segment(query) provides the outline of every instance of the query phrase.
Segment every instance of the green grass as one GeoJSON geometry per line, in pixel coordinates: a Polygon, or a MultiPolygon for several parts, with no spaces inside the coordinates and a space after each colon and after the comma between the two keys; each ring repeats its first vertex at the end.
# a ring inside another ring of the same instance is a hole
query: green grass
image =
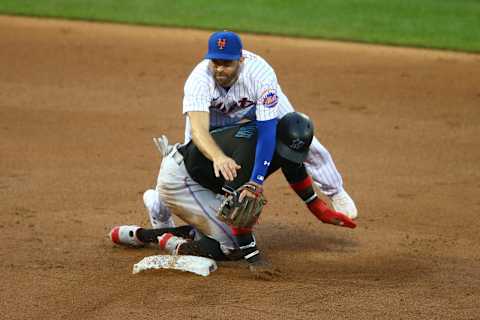
{"type": "Polygon", "coordinates": [[[214,0],[33,0],[0,0],[0,13],[36,16],[59,17],[72,19],[93,20],[153,25],[185,27],[208,29],[228,29],[237,31],[305,37],[423,47],[474,52],[480,52],[480,0],[309,0],[288,1],[283,0],[222,1],[214,0]]]}

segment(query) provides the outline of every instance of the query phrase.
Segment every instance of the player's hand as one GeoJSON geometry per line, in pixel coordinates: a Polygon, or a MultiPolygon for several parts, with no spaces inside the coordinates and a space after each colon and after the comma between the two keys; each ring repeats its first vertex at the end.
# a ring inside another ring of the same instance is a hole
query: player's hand
{"type": "Polygon", "coordinates": [[[251,188],[244,188],[240,194],[239,197],[239,202],[242,202],[245,197],[253,198],[257,198],[263,191],[263,190],[262,186],[257,183],[253,181],[249,181],[247,184],[253,187],[251,188]]]}
{"type": "Polygon", "coordinates": [[[249,269],[255,278],[259,280],[270,281],[281,276],[281,271],[278,269],[272,266],[270,262],[266,261],[263,258],[259,260],[251,263],[249,263],[249,269]]]}
{"type": "Polygon", "coordinates": [[[340,212],[335,211],[327,207],[325,203],[321,200],[317,198],[315,200],[308,204],[308,207],[313,214],[320,220],[324,223],[331,224],[343,227],[354,228],[356,227],[356,223],[346,215],[340,212]]]}
{"type": "Polygon", "coordinates": [[[220,177],[220,173],[226,181],[232,181],[237,177],[237,173],[236,171],[242,167],[236,163],[233,159],[223,154],[222,154],[213,159],[213,163],[214,171],[216,177],[220,177]]]}
{"type": "Polygon", "coordinates": [[[329,209],[329,210],[325,212],[320,216],[318,218],[324,223],[331,224],[344,227],[352,228],[352,229],[356,227],[356,223],[347,216],[342,213],[329,209]]]}

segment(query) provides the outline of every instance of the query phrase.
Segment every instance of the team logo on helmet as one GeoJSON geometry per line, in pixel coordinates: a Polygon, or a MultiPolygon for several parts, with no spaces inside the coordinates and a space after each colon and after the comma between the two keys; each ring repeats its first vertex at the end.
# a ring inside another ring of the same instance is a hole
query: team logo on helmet
{"type": "Polygon", "coordinates": [[[303,141],[297,138],[293,140],[289,146],[289,148],[293,149],[294,150],[298,150],[302,148],[305,144],[303,141]]]}
{"type": "Polygon", "coordinates": [[[226,47],[227,41],[227,39],[225,38],[221,38],[219,39],[218,39],[216,43],[217,43],[217,47],[221,50],[222,50],[226,47]]]}

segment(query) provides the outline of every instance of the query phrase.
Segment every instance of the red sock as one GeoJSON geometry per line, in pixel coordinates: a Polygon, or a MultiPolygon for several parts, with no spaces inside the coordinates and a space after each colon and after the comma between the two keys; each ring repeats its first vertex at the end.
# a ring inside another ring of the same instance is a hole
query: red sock
{"type": "Polygon", "coordinates": [[[252,233],[252,227],[246,228],[235,227],[231,227],[232,232],[235,236],[247,234],[252,233]]]}

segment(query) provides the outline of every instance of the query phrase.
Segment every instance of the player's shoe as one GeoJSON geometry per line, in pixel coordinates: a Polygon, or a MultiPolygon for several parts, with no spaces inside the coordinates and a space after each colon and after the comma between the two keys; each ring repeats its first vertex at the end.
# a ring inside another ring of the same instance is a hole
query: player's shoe
{"type": "Polygon", "coordinates": [[[143,197],[144,204],[148,212],[149,217],[151,224],[154,229],[167,228],[171,228],[176,226],[169,210],[160,199],[157,190],[149,189],[144,192],[143,197]]]}
{"type": "Polygon", "coordinates": [[[180,245],[187,242],[187,240],[183,238],[175,236],[171,233],[166,233],[156,239],[158,239],[158,241],[160,249],[167,251],[168,253],[172,255],[176,255],[178,252],[180,245]]]}
{"type": "Polygon", "coordinates": [[[137,238],[137,232],[141,227],[134,225],[124,225],[122,226],[116,226],[111,230],[109,235],[112,242],[116,244],[134,247],[139,247],[145,244],[137,238]]]}
{"type": "Polygon", "coordinates": [[[358,217],[358,213],[357,209],[353,200],[345,190],[343,190],[338,193],[334,195],[330,198],[332,203],[333,208],[337,211],[343,213],[352,219],[356,219],[358,217]]]}

